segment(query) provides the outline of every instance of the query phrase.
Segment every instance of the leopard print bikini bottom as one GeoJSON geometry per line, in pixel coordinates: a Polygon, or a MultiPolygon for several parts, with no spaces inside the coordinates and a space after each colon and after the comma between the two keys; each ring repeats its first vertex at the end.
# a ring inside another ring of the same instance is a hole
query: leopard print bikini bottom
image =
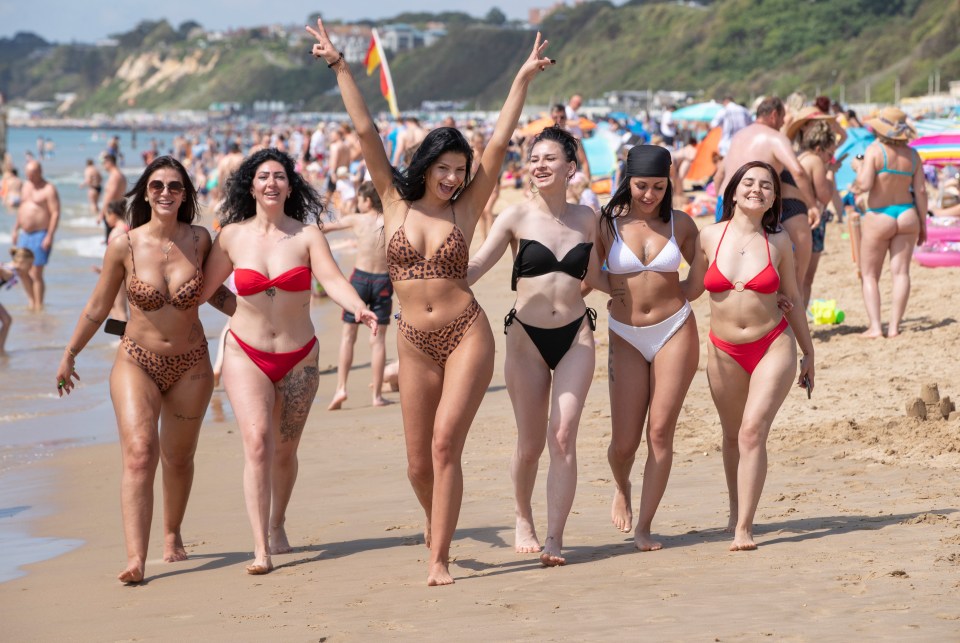
{"type": "Polygon", "coordinates": [[[190,351],[174,356],[164,356],[144,348],[125,335],[121,338],[121,346],[132,359],[144,370],[157,386],[161,393],[165,393],[173,385],[188,371],[205,359],[209,359],[208,345],[206,341],[190,351]]]}
{"type": "Polygon", "coordinates": [[[460,315],[447,324],[435,330],[425,331],[418,329],[407,323],[400,316],[397,320],[397,329],[400,334],[417,349],[435,361],[441,368],[445,368],[446,361],[459,344],[474,322],[482,311],[478,302],[474,299],[460,315]]]}

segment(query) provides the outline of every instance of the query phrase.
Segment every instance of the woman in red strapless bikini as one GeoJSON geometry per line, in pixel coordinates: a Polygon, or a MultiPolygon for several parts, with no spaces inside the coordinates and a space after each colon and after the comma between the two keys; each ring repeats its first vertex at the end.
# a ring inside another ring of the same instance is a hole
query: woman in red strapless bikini
{"type": "Polygon", "coordinates": [[[703,228],[687,282],[689,299],[695,299],[705,289],[709,291],[711,311],[707,371],[712,396],[718,411],[723,431],[722,452],[729,496],[730,514],[727,530],[735,534],[730,551],[757,549],[753,536],[753,522],[767,472],[766,442],[772,423],[794,380],[797,343],[802,351],[798,387],[814,388],[814,350],[797,282],[791,241],[778,224],[782,202],[779,179],[772,166],[755,160],[740,167],[728,184],[723,197],[723,214],[719,223],[703,228]],[[794,305],[786,315],[778,306],[778,291],[794,305]]]}
{"type": "MultiPolygon", "coordinates": [[[[133,585],[143,580],[152,518],[154,481],[157,465],[162,462],[164,520],[164,561],[171,562],[187,559],[180,531],[193,480],[193,459],[202,420],[212,394],[213,380],[205,336],[198,314],[203,277],[201,266],[212,245],[206,228],[192,224],[197,211],[196,192],[184,167],[170,156],[160,157],[151,162],[128,195],[127,219],[132,229],[108,245],[99,280],[78,322],[56,374],[59,394],[72,392],[76,357],[92,338],[106,318],[124,284],[131,311],[110,377],[110,392],[116,416],[123,460],[121,503],[128,565],[117,577],[122,582],[133,585]]],[[[212,303],[229,315],[236,306],[234,295],[224,288],[212,303]]]]}
{"type": "Polygon", "coordinates": [[[244,490],[248,514],[254,534],[254,563],[246,567],[248,574],[264,574],[273,570],[271,555],[291,552],[284,523],[298,468],[297,449],[319,381],[317,340],[309,311],[312,275],[316,277],[333,300],[377,332],[376,315],[369,310],[339,270],[319,225],[306,223],[308,217],[319,217],[322,210],[321,198],[294,169],[293,161],[284,153],[270,147],[250,155],[231,178],[221,210],[221,228],[203,270],[207,283],[201,298],[206,299],[233,271],[238,300],[224,348],[223,383],[242,434],[245,458],[244,490]]]}
{"type": "Polygon", "coordinates": [[[553,61],[543,57],[539,33],[532,52],[518,73],[471,183],[472,149],[461,133],[453,127],[438,127],[424,138],[402,173],[391,166],[373,122],[342,53],[335,50],[319,19],[316,29],[306,28],[317,39],[312,55],[324,59],[337,76],[341,95],[360,139],[364,159],[383,204],[389,274],[402,309],[398,324],[399,385],[408,459],[408,476],[426,515],[425,541],[431,549],[427,585],[446,585],[454,582],[449,570],[449,550],[460,509],[463,487],[461,456],[468,431],[492,376],[494,345],[489,322],[467,285],[468,248],[478,221],[497,180],[510,137],[516,127],[530,81],[553,61]]]}

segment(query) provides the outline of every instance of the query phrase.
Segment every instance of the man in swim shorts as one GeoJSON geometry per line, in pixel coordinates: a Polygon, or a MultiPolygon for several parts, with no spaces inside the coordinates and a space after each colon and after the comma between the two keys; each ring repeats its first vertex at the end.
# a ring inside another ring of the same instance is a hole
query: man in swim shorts
{"type": "Polygon", "coordinates": [[[48,261],[60,215],[60,204],[59,195],[55,187],[44,179],[40,162],[33,160],[26,164],[25,169],[26,180],[22,186],[21,199],[10,242],[16,247],[29,249],[34,254],[34,262],[29,271],[19,275],[28,297],[30,311],[42,311],[45,289],[43,270],[48,261]]]}

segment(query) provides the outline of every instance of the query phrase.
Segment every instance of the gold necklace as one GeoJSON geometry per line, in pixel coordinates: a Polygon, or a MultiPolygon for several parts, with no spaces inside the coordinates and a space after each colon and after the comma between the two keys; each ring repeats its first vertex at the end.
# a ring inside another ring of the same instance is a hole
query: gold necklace
{"type": "Polygon", "coordinates": [[[744,256],[746,247],[748,246],[759,233],[759,230],[755,232],[755,233],[742,248],[738,251],[741,256],[744,256]]]}

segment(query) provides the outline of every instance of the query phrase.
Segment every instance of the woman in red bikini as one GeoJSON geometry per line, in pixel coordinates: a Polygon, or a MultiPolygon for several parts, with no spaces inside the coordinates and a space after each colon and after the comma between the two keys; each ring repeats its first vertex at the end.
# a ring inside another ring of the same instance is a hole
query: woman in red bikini
{"type": "MultiPolygon", "coordinates": [[[[99,280],[78,322],[56,373],[59,395],[72,392],[76,358],[103,323],[125,283],[131,312],[110,377],[110,392],[116,415],[123,462],[121,501],[128,565],[117,577],[122,582],[133,585],[143,580],[152,518],[154,478],[158,462],[163,462],[164,559],[167,563],[187,559],[180,530],[193,480],[193,459],[202,420],[212,394],[213,380],[206,339],[198,314],[203,277],[201,266],[211,247],[210,235],[203,226],[191,225],[197,212],[196,192],[183,165],[165,155],[152,161],[128,195],[127,217],[132,229],[108,245],[99,280]]],[[[232,294],[225,289],[214,297],[216,307],[231,315],[236,304],[232,294]]]]}
{"type": "Polygon", "coordinates": [[[342,53],[335,50],[319,19],[316,29],[306,28],[317,39],[312,55],[323,59],[337,75],[341,96],[360,138],[364,159],[383,204],[389,274],[402,309],[398,322],[399,387],[407,448],[409,478],[426,517],[425,541],[431,550],[427,585],[446,585],[454,582],[449,570],[449,550],[461,506],[463,483],[461,457],[468,431],[493,373],[494,344],[489,322],[467,285],[468,248],[482,211],[498,179],[510,137],[516,127],[529,84],[538,73],[555,62],[541,56],[546,43],[538,35],[532,52],[518,73],[471,183],[472,149],[461,133],[453,127],[440,127],[427,134],[402,173],[391,166],[367,108],[342,53]]]}
{"type": "Polygon", "coordinates": [[[245,568],[249,574],[267,574],[273,569],[271,555],[291,552],[284,524],[298,469],[297,449],[319,382],[317,337],[309,313],[312,275],[316,277],[333,300],[377,332],[376,316],[365,305],[338,268],[319,225],[306,223],[309,217],[317,218],[322,210],[321,198],[295,170],[292,158],[272,147],[248,156],[230,180],[221,210],[221,228],[203,270],[207,283],[201,296],[205,301],[233,271],[238,301],[224,348],[223,383],[242,434],[245,458],[243,487],[254,538],[254,562],[245,568]]]}
{"type": "Polygon", "coordinates": [[[729,497],[730,515],[727,530],[735,534],[730,551],[757,549],[753,536],[753,522],[767,471],[766,441],[774,419],[794,380],[797,343],[803,352],[797,385],[812,390],[814,382],[814,350],[797,282],[791,242],[778,223],[782,203],[779,179],[772,166],[755,160],[739,168],[724,191],[723,212],[720,222],[703,228],[688,280],[688,296],[692,300],[701,294],[700,283],[710,294],[710,325],[707,376],[723,430],[722,451],[729,497]],[[778,306],[778,291],[794,304],[786,316],[778,306]]]}

